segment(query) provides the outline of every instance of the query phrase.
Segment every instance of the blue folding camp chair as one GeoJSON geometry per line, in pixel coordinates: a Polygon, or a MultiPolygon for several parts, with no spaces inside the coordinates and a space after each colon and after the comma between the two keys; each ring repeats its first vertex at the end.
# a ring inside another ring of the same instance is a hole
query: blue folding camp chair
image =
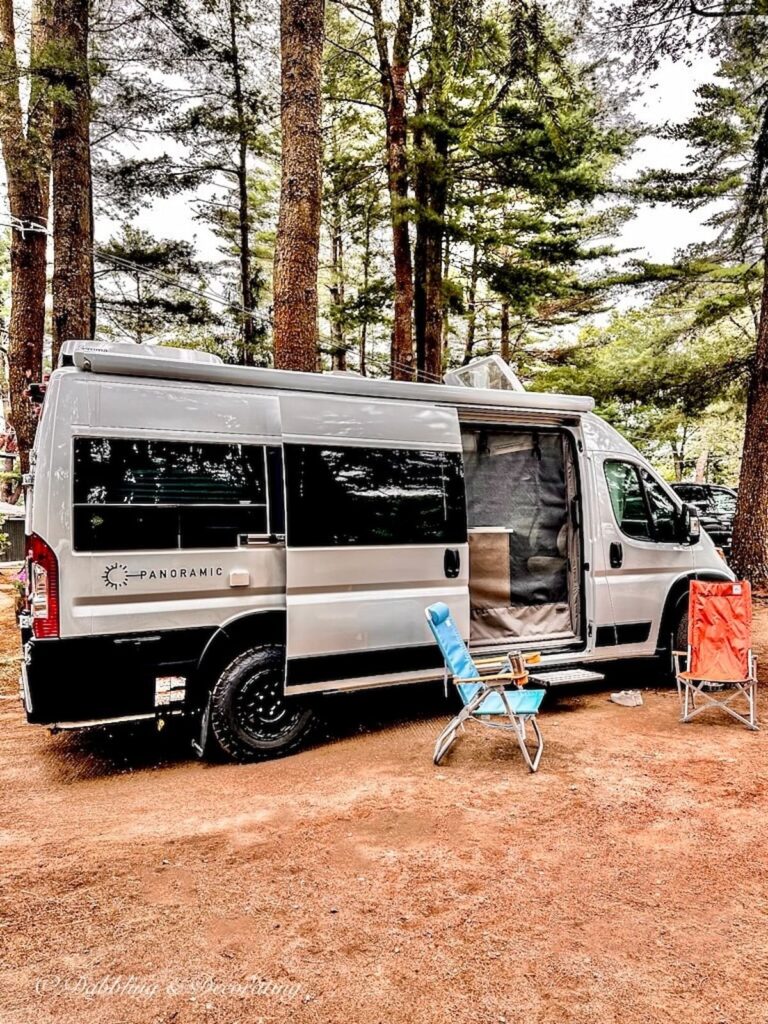
{"type": "Polygon", "coordinates": [[[543,749],[543,740],[536,718],[545,690],[504,689],[505,685],[512,683],[517,687],[523,685],[529,676],[525,670],[521,674],[514,674],[509,658],[499,658],[475,663],[453,621],[448,606],[443,603],[436,603],[425,610],[429,627],[442,653],[446,666],[446,679],[451,673],[464,706],[440,734],[436,743],[433,761],[438,764],[456,740],[459,731],[469,721],[514,732],[526,763],[531,772],[537,771],[543,749]],[[527,726],[530,721],[536,743],[532,754],[527,742],[527,726]],[[487,670],[489,674],[483,675],[477,665],[487,670]],[[493,718],[505,720],[493,722],[493,718]]]}

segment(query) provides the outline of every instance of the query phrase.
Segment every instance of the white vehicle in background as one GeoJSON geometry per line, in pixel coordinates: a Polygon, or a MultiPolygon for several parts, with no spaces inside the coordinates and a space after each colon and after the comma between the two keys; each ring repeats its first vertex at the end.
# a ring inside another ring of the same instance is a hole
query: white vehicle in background
{"type": "Polygon", "coordinates": [[[531,647],[543,652],[542,681],[551,686],[583,679],[595,663],[660,655],[682,629],[690,579],[731,579],[732,575],[691,514],[636,450],[593,412],[591,398],[461,386],[461,378],[446,386],[227,366],[201,353],[155,347],[72,342],[50,380],[39,423],[27,496],[30,597],[23,623],[23,695],[28,721],[60,729],[182,714],[191,719],[198,748],[212,740],[236,760],[281,754],[294,750],[311,730],[319,697],[329,692],[441,679],[442,662],[425,624],[424,607],[445,600],[474,652],[486,654],[531,647]]]}

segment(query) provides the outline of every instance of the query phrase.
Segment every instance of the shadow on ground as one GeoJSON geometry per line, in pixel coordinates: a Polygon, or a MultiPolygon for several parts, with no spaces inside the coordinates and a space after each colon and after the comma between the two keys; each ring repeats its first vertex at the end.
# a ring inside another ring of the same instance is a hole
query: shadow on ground
{"type": "MultiPolygon", "coordinates": [[[[65,762],[69,778],[92,778],[148,770],[160,769],[196,759],[191,743],[192,731],[188,722],[172,720],[159,730],[155,722],[126,723],[114,726],[59,733],[51,739],[50,753],[65,762]]],[[[447,699],[441,682],[326,696],[319,704],[321,724],[310,746],[315,747],[418,722],[434,720],[436,737],[444,720],[458,709],[457,695],[451,687],[447,699]]],[[[543,706],[543,714],[566,715],[579,710],[578,696],[627,688],[656,688],[669,685],[656,664],[638,661],[607,669],[605,681],[586,686],[557,688],[549,693],[543,706]]],[[[219,762],[214,758],[203,763],[214,765],[219,762]]]]}

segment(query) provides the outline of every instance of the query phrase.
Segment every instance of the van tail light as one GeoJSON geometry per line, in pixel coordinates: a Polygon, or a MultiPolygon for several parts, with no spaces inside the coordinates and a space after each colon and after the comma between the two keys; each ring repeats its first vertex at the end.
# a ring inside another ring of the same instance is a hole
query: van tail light
{"type": "Polygon", "coordinates": [[[39,536],[33,534],[28,538],[29,552],[29,600],[33,635],[37,638],[57,638],[59,634],[59,588],[58,565],[55,553],[39,536]]]}

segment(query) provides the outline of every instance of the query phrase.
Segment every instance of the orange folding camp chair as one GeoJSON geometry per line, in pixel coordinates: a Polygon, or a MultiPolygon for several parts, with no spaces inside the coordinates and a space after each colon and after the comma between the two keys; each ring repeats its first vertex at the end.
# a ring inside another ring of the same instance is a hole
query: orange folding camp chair
{"type": "Polygon", "coordinates": [[[756,659],[751,650],[752,603],[750,583],[737,581],[724,583],[693,581],[690,587],[687,652],[674,652],[677,683],[681,704],[681,721],[688,722],[711,706],[718,707],[749,728],[758,729],[756,705],[757,672],[756,659]]]}

